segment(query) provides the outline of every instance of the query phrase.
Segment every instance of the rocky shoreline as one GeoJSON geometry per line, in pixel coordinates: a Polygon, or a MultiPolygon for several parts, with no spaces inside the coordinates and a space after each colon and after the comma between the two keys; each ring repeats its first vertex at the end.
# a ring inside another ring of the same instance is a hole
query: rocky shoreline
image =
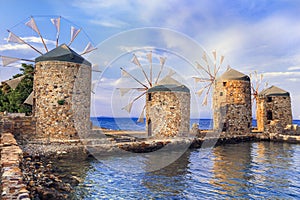
{"type": "Polygon", "coordinates": [[[63,182],[61,177],[56,173],[52,165],[52,162],[46,157],[38,155],[30,155],[25,153],[23,157],[23,161],[21,164],[21,168],[22,170],[24,183],[27,185],[27,189],[30,194],[30,199],[69,199],[69,196],[72,191],[72,187],[69,183],[63,182]]]}
{"type": "Polygon", "coordinates": [[[39,144],[37,143],[33,144],[21,145],[21,149],[23,150],[23,159],[20,166],[23,174],[23,180],[29,192],[30,199],[41,199],[39,200],[48,199],[75,199],[74,194],[74,188],[80,183],[80,178],[75,174],[72,171],[68,172],[63,172],[57,164],[60,160],[66,160],[72,162],[74,155],[79,159],[83,160],[87,158],[87,155],[84,150],[83,146],[78,143],[71,143],[65,144],[59,143],[53,144],[49,143],[45,144],[39,144]]]}

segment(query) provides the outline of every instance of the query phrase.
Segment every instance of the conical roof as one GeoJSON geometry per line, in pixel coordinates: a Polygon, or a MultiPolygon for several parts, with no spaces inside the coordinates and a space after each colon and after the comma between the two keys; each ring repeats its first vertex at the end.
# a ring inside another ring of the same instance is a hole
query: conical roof
{"type": "Polygon", "coordinates": [[[219,80],[239,80],[250,81],[250,80],[249,76],[246,75],[238,71],[231,68],[231,69],[228,70],[224,73],[218,78],[216,79],[219,80]]]}
{"type": "Polygon", "coordinates": [[[272,86],[270,87],[266,89],[265,89],[259,93],[259,96],[290,96],[289,92],[286,91],[282,89],[275,86],[272,86]]]}
{"type": "Polygon", "coordinates": [[[169,76],[166,76],[166,77],[159,81],[158,84],[159,85],[178,85],[178,86],[182,85],[181,83],[169,76]]]}
{"type": "Polygon", "coordinates": [[[68,46],[66,44],[62,44],[56,48],[40,56],[35,59],[35,62],[46,61],[61,61],[70,62],[88,65],[91,66],[91,63],[86,60],[80,55],[78,54],[74,51],[68,46]]]}
{"type": "Polygon", "coordinates": [[[189,87],[188,89],[185,85],[166,84],[164,85],[158,85],[153,87],[149,89],[148,89],[147,93],[158,92],[163,92],[161,91],[168,92],[181,92],[190,93],[189,87]]]}

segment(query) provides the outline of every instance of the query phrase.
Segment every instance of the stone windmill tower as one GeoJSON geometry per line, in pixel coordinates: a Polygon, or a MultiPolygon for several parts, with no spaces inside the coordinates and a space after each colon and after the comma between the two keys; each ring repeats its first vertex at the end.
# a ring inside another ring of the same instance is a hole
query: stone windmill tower
{"type": "MultiPolygon", "coordinates": [[[[63,44],[59,46],[59,37],[65,35],[60,32],[62,17],[52,18],[47,22],[52,22],[56,29],[56,40],[44,39],[34,17],[30,17],[29,21],[24,24],[35,32],[41,40],[41,44],[34,43],[16,35],[12,31],[8,30],[9,34],[7,41],[10,42],[25,45],[39,54],[39,57],[35,56],[36,60],[31,60],[13,57],[1,56],[3,64],[3,66],[8,66],[13,63],[18,61],[35,62],[33,91],[23,103],[33,105],[33,114],[32,121],[36,123],[36,138],[57,139],[79,139],[79,133],[88,134],[90,129],[90,114],[91,70],[91,64],[81,56],[96,49],[89,42],[82,53],[78,54],[70,48],[71,45],[80,32],[82,28],[76,28],[71,24],[71,36],[70,41],[67,45],[63,44]],[[44,46],[44,50],[40,49],[44,46]]],[[[14,87],[19,83],[22,77],[17,80],[12,79],[14,87]]],[[[48,24],[43,24],[44,29],[48,24]]]]}
{"type": "Polygon", "coordinates": [[[257,97],[257,109],[256,113],[257,117],[257,123],[258,131],[266,131],[270,125],[271,122],[274,121],[278,120],[278,122],[282,128],[285,128],[287,125],[292,124],[292,117],[291,100],[289,92],[275,86],[272,86],[260,92],[257,97]]]}
{"type": "Polygon", "coordinates": [[[230,134],[237,134],[241,135],[245,134],[250,133],[252,124],[251,98],[251,91],[250,78],[246,75],[235,70],[230,68],[225,73],[215,80],[214,94],[213,97],[214,119],[214,129],[230,134]]]}
{"type": "Polygon", "coordinates": [[[36,118],[36,135],[45,138],[47,137],[55,139],[78,139],[78,132],[83,132],[88,133],[90,126],[90,103],[91,81],[91,64],[65,44],[60,46],[37,58],[36,58],[34,82],[34,114],[36,118]]]}
{"type": "Polygon", "coordinates": [[[190,90],[186,86],[178,84],[165,84],[155,86],[147,90],[146,103],[146,129],[149,136],[166,137],[183,136],[187,136],[189,132],[190,122],[190,90]]]}
{"type": "Polygon", "coordinates": [[[135,98],[126,106],[123,109],[130,113],[134,102],[145,95],[146,103],[140,115],[138,122],[144,122],[144,114],[146,117],[146,131],[148,136],[160,138],[179,136],[187,136],[189,131],[190,121],[190,90],[185,86],[171,77],[176,73],[171,70],[169,72],[164,78],[160,79],[160,78],[164,71],[164,66],[166,58],[162,57],[159,58],[160,64],[160,69],[159,69],[156,77],[152,69],[152,52],[148,52],[147,57],[150,65],[148,66],[150,69],[148,75],[145,69],[146,66],[141,64],[135,54],[132,61],[143,73],[146,83],[144,83],[123,68],[121,68],[123,77],[129,77],[141,86],[143,88],[119,88],[122,95],[132,90],[136,90],[142,92],[140,95],[135,98]],[[146,111],[146,116],[144,112],[144,111],[146,111]]]}

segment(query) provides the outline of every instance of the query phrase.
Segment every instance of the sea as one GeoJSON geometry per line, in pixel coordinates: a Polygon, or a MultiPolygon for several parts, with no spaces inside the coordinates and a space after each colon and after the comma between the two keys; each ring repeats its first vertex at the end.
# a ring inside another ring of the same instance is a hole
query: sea
{"type": "MultiPolygon", "coordinates": [[[[113,130],[118,130],[139,131],[144,131],[145,129],[145,123],[141,123],[137,122],[139,118],[123,118],[103,117],[91,117],[91,120],[94,126],[102,127],[103,128],[113,130]]],[[[211,119],[190,119],[190,124],[191,128],[193,124],[198,124],[200,129],[204,130],[211,129],[212,129],[213,125],[213,120],[211,119]]],[[[257,126],[257,121],[254,119],[252,122],[252,126],[255,127],[257,126]]],[[[293,120],[293,124],[298,124],[300,127],[300,120],[293,120]]]]}
{"type": "MultiPolygon", "coordinates": [[[[102,155],[84,160],[69,159],[64,161],[57,161],[57,165],[65,166],[67,172],[81,178],[80,184],[75,188],[74,199],[84,199],[88,200],[101,199],[215,199],[300,199],[300,145],[287,143],[264,141],[266,142],[248,142],[209,147],[203,147],[196,149],[181,148],[153,153],[132,153],[116,155],[102,155]]],[[[116,130],[125,127],[129,130],[142,130],[146,125],[137,123],[135,119],[92,118],[94,125],[99,125],[104,128],[116,130]]],[[[191,123],[199,123],[200,129],[208,129],[212,127],[212,119],[192,119],[191,123]]],[[[295,124],[300,124],[300,120],[295,120],[295,124]]]]}

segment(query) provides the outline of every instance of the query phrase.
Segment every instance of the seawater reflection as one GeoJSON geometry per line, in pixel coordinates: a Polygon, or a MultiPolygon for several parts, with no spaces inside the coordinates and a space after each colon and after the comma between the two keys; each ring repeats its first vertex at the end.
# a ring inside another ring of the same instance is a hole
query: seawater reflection
{"type": "MultiPolygon", "coordinates": [[[[272,199],[300,199],[300,145],[282,143],[264,142],[250,143],[230,144],[216,147],[212,150],[206,149],[189,150],[182,155],[177,161],[168,166],[156,171],[151,172],[133,173],[123,172],[110,168],[100,160],[89,161],[89,170],[85,172],[85,176],[84,180],[76,189],[78,199],[226,199],[230,198],[241,199],[259,199],[263,198],[272,199]]],[[[153,161],[145,162],[150,157],[140,154],[133,154],[132,157],[136,160],[140,159],[142,164],[149,163],[153,163],[153,161]]],[[[122,159],[115,156],[102,158],[108,160],[117,161],[118,165],[122,167],[122,159]]],[[[124,160],[128,161],[128,157],[124,160]]]]}

